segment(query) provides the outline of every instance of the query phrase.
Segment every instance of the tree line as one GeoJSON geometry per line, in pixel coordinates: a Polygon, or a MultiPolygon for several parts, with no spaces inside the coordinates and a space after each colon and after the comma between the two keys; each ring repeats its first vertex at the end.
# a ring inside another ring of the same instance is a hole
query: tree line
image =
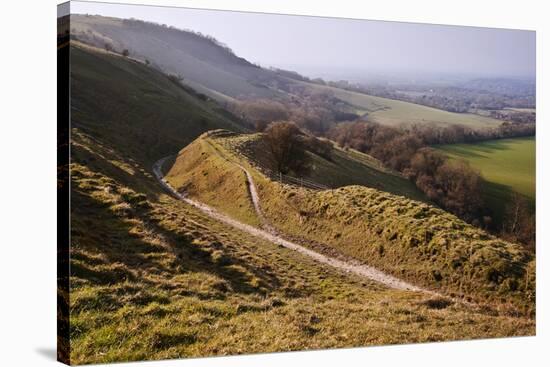
{"type": "Polygon", "coordinates": [[[503,123],[500,127],[476,130],[461,126],[440,127],[415,125],[404,128],[390,127],[371,122],[350,122],[338,124],[327,133],[327,137],[345,148],[352,148],[368,154],[378,159],[389,167],[401,173],[413,182],[429,199],[448,211],[474,225],[500,233],[505,237],[534,247],[534,217],[527,208],[526,200],[516,195],[508,206],[515,206],[506,210],[515,214],[506,218],[515,218],[513,225],[504,221],[502,228],[495,227],[491,213],[484,203],[482,196],[482,179],[479,171],[475,170],[465,160],[452,160],[429,146],[436,144],[452,144],[518,136],[534,135],[534,124],[513,124],[503,123]]]}

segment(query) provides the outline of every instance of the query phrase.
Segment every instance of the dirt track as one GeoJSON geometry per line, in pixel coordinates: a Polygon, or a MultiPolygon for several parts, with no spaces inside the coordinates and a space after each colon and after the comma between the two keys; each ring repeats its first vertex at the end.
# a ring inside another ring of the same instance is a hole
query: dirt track
{"type": "Polygon", "coordinates": [[[163,187],[173,195],[184,202],[197,208],[212,218],[255,236],[269,241],[300,253],[313,259],[320,263],[325,264],[346,272],[355,274],[375,281],[395,289],[406,290],[427,293],[433,295],[439,295],[432,291],[415,286],[385,273],[367,265],[352,260],[346,261],[332,258],[285,239],[276,234],[272,227],[265,223],[265,218],[261,209],[260,200],[252,177],[248,171],[244,167],[239,166],[246,174],[249,189],[254,207],[259,217],[264,223],[265,230],[254,227],[236,220],[200,202],[190,199],[179,193],[166,182],[161,171],[162,166],[168,157],[166,157],[154,163],[153,168],[154,174],[163,187]]]}

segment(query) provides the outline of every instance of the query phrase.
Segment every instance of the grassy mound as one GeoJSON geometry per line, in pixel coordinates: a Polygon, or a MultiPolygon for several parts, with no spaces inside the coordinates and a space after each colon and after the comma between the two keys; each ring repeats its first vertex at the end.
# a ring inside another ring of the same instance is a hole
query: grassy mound
{"type": "Polygon", "coordinates": [[[353,257],[415,283],[453,295],[480,302],[509,303],[522,312],[529,314],[534,313],[535,285],[535,261],[531,254],[521,246],[498,239],[464,222],[453,215],[426,204],[360,186],[350,186],[331,191],[315,192],[278,185],[265,181],[258,185],[267,217],[284,232],[321,242],[353,257]]]}
{"type": "Polygon", "coordinates": [[[197,210],[163,193],[152,177],[140,174],[128,175],[122,168],[139,172],[146,169],[141,163],[124,158],[115,149],[101,146],[76,134],[75,155],[71,168],[72,196],[70,329],[71,335],[71,362],[78,364],[284,351],[526,335],[533,335],[536,327],[533,320],[500,315],[454,303],[449,304],[422,294],[387,289],[374,283],[332,270],[294,252],[254,237],[212,220],[197,210]]]}
{"type": "Polygon", "coordinates": [[[255,225],[260,224],[249,196],[245,173],[221,154],[221,149],[213,142],[204,135],[179,152],[174,164],[165,177],[172,186],[180,190],[204,203],[215,206],[230,216],[248,224],[255,225]]]}
{"type": "MultiPolygon", "coordinates": [[[[253,174],[262,202],[262,208],[270,222],[284,234],[322,244],[327,248],[363,261],[411,282],[458,297],[482,303],[491,303],[524,314],[534,315],[535,279],[535,262],[531,254],[518,245],[500,240],[444,211],[425,203],[362,186],[348,186],[333,190],[314,191],[276,183],[267,179],[251,163],[250,168],[253,174]]],[[[222,159],[224,164],[216,165],[216,177],[222,177],[226,174],[219,170],[235,171],[236,167],[234,161],[247,162],[236,154],[235,143],[249,141],[245,136],[232,137],[203,137],[181,153],[174,167],[178,167],[178,162],[193,161],[191,152],[208,162],[222,159]],[[217,149],[203,149],[216,144],[217,149]]],[[[201,166],[201,174],[194,172],[182,176],[183,181],[178,181],[179,172],[172,168],[169,179],[177,187],[198,185],[216,190],[218,183],[208,186],[208,166],[201,166]],[[197,177],[200,182],[193,182],[197,177]]],[[[212,199],[208,203],[229,213],[231,206],[245,206],[246,187],[241,184],[239,200],[233,200],[235,196],[208,194],[212,199]]],[[[247,215],[254,216],[253,208],[249,205],[247,215]]]]}

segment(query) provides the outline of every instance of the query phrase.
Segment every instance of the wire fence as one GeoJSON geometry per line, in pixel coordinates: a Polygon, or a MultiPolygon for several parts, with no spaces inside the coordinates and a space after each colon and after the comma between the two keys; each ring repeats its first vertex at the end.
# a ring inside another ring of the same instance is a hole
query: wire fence
{"type": "MultiPolygon", "coordinates": [[[[302,187],[315,190],[329,190],[331,187],[309,180],[302,178],[295,177],[278,172],[273,171],[261,165],[251,152],[244,149],[237,149],[240,155],[244,156],[254,167],[269,179],[285,184],[302,187]]],[[[215,137],[228,135],[228,132],[222,131],[207,132],[206,135],[215,137]]],[[[221,157],[228,161],[231,161],[221,153],[221,157]]]]}
{"type": "Polygon", "coordinates": [[[280,172],[275,172],[265,169],[262,172],[273,181],[277,181],[281,183],[293,185],[307,188],[317,190],[326,190],[330,189],[330,187],[308,180],[302,178],[298,178],[284,174],[280,172]]]}

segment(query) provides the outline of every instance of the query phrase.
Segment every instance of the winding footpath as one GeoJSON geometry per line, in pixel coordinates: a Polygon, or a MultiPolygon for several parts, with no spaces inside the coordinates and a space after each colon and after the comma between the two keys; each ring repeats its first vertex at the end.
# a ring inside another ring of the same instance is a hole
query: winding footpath
{"type": "Polygon", "coordinates": [[[300,253],[311,258],[320,263],[328,265],[345,272],[361,276],[377,282],[394,289],[404,290],[427,293],[427,294],[440,296],[438,293],[413,285],[394,277],[374,268],[354,260],[344,261],[327,256],[295,243],[287,240],[278,235],[274,229],[266,221],[260,206],[260,200],[254,182],[250,173],[243,166],[237,165],[243,170],[246,175],[249,190],[254,207],[259,218],[264,224],[264,229],[257,228],[253,226],[238,221],[226,215],[207,205],[191,199],[178,192],[164,179],[161,168],[165,162],[169,157],[166,157],[156,162],[153,166],[153,172],[157,179],[164,188],[174,196],[186,203],[193,206],[212,218],[257,237],[300,253]]]}

